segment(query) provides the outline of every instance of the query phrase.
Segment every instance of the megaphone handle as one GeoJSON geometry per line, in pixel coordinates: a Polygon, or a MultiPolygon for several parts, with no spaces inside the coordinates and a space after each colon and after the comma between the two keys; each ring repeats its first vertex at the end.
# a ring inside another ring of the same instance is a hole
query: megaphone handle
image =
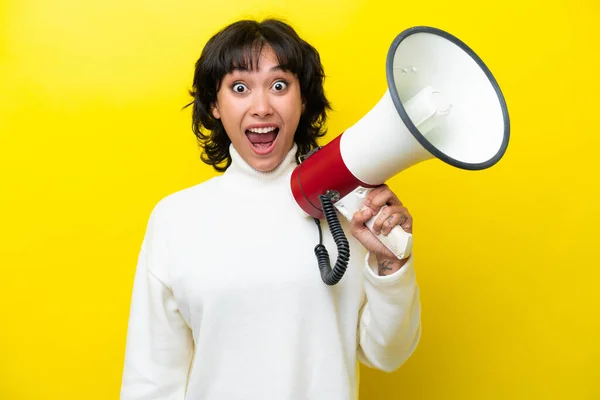
{"type": "Polygon", "coordinates": [[[373,217],[365,224],[388,249],[395,254],[398,259],[403,259],[408,257],[412,250],[412,234],[405,231],[400,226],[396,226],[391,230],[387,236],[382,234],[376,235],[373,229],[373,225],[375,221],[387,206],[383,206],[377,214],[373,217]]]}
{"type": "MultiPolygon", "coordinates": [[[[411,254],[412,248],[412,234],[406,232],[399,226],[394,227],[387,236],[380,234],[378,235],[373,232],[373,224],[386,206],[383,206],[377,214],[373,217],[365,224],[387,248],[395,254],[397,258],[402,259],[406,258],[411,254]]],[[[363,206],[365,198],[372,189],[370,188],[358,187],[334,204],[336,209],[346,217],[348,221],[351,221],[354,214],[357,211],[363,206]]]]}

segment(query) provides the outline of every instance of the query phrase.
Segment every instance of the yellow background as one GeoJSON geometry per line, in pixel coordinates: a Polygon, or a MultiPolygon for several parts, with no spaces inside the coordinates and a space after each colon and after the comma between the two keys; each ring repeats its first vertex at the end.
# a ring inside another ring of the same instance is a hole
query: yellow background
{"type": "Polygon", "coordinates": [[[194,64],[206,39],[218,29],[240,17],[283,16],[320,50],[327,74],[326,91],[334,107],[327,141],[354,123],[378,101],[386,86],[384,62],[388,46],[399,32],[413,25],[432,25],[458,36],[479,54],[494,73],[508,102],[512,129],[508,153],[495,168],[478,172],[459,171],[433,159],[399,174],[390,183],[415,216],[415,245],[423,306],[423,338],[416,352],[403,368],[390,375],[362,368],[361,399],[600,399],[600,297],[598,157],[600,117],[598,71],[600,5],[596,0],[497,1],[239,0],[219,1],[65,0],[1,0],[0,9],[0,399],[118,399],[129,303],[137,253],[151,208],[163,196],[208,178],[214,173],[200,162],[186,105],[194,64]]]}

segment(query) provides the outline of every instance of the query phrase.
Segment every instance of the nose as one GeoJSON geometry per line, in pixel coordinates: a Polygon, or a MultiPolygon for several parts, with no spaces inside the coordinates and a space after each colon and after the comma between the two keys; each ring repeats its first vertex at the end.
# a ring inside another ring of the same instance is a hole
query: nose
{"type": "Polygon", "coordinates": [[[252,99],[251,110],[252,115],[262,118],[269,116],[273,113],[273,110],[268,93],[261,91],[257,91],[253,93],[252,99]]]}

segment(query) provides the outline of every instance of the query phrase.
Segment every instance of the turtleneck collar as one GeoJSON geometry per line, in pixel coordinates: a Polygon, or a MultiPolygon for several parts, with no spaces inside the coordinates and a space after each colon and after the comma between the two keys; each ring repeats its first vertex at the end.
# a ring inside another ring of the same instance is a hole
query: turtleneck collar
{"type": "Polygon", "coordinates": [[[242,184],[243,181],[256,185],[257,184],[274,182],[279,178],[290,173],[295,168],[297,164],[295,159],[295,155],[297,150],[297,145],[295,142],[294,145],[281,162],[276,168],[270,171],[266,172],[259,171],[255,169],[246,162],[231,144],[229,149],[232,160],[231,164],[222,176],[228,179],[233,178],[237,184],[242,184]]]}

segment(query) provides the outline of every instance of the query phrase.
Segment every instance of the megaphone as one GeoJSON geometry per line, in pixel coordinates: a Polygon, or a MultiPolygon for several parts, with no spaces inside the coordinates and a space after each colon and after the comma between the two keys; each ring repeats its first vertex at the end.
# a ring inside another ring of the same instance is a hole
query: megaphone
{"type": "MultiPolygon", "coordinates": [[[[452,34],[433,27],[417,26],[403,31],[394,39],[387,54],[386,69],[388,88],[379,102],[360,120],[325,146],[317,148],[307,155],[291,174],[290,186],[294,198],[302,210],[319,224],[320,219],[326,218],[338,248],[338,260],[333,270],[329,265],[329,257],[321,242],[315,249],[323,281],[330,286],[336,284],[344,274],[349,257],[349,247],[338,220],[336,210],[349,220],[361,208],[367,193],[407,168],[426,160],[436,158],[454,167],[469,170],[481,170],[491,167],[501,159],[508,146],[510,127],[508,113],[504,97],[497,82],[488,68],[472,49],[452,34]]],[[[412,249],[412,236],[397,225],[388,236],[378,235],[379,239],[400,259],[406,258],[412,249]]],[[[366,225],[372,230],[375,215],[366,225]]]]}

